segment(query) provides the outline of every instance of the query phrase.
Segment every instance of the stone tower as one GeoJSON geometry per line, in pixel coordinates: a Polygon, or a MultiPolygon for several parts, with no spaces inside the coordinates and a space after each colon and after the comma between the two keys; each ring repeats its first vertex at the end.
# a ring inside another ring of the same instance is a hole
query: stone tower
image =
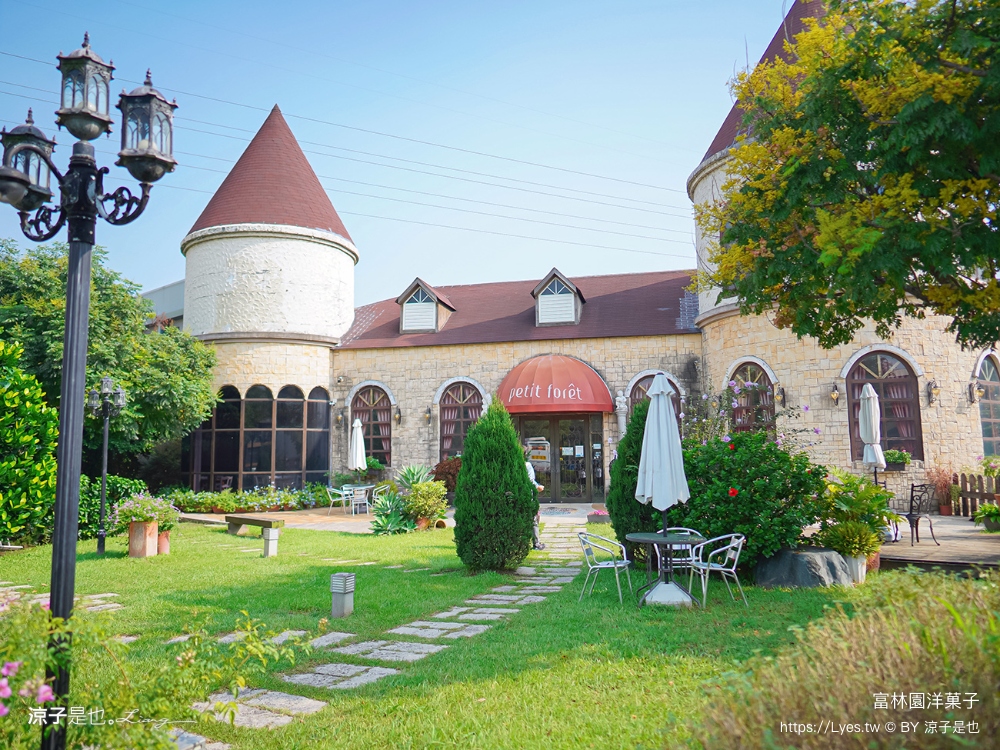
{"type": "Polygon", "coordinates": [[[329,388],[331,349],[352,324],[354,312],[354,267],[359,258],[356,247],[276,105],[180,245],[186,258],[184,328],[203,341],[214,343],[218,358],[217,385],[232,384],[242,391],[256,382],[274,388],[288,383],[329,388]]]}

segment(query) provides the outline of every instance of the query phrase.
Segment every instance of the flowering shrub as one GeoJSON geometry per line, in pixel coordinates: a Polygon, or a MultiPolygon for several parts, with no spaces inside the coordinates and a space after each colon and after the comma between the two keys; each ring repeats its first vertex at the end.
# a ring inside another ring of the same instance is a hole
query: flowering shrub
{"type": "Polygon", "coordinates": [[[115,533],[127,533],[130,523],[147,523],[158,522],[163,519],[172,526],[177,520],[177,511],[165,500],[145,494],[139,494],[119,504],[112,516],[109,527],[115,530],[115,533]]]}
{"type": "Polygon", "coordinates": [[[783,449],[764,432],[745,432],[730,436],[728,442],[718,439],[708,440],[703,444],[689,439],[684,442],[684,466],[691,494],[690,501],[670,508],[667,519],[671,525],[693,528],[708,537],[734,533],[743,534],[748,538],[740,562],[751,565],[783,548],[798,546],[804,528],[820,519],[824,509],[823,499],[825,468],[811,464],[805,452],[791,453],[783,449]]]}
{"type": "Polygon", "coordinates": [[[192,490],[175,488],[161,494],[162,498],[183,512],[200,513],[210,513],[216,508],[225,513],[255,511],[308,509],[328,506],[330,501],[324,484],[310,483],[300,490],[267,487],[246,491],[200,492],[196,493],[192,490]]]}
{"type": "Polygon", "coordinates": [[[981,456],[977,457],[980,469],[985,477],[996,477],[1000,476],[1000,456],[993,455],[995,456],[981,456]]]}

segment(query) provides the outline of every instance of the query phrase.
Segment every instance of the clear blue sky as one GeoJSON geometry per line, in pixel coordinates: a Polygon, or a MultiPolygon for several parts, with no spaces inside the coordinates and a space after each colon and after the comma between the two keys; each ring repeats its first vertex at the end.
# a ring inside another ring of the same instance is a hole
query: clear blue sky
{"type": "MultiPolygon", "coordinates": [[[[554,265],[570,276],[694,267],[693,224],[684,186],[732,104],[727,84],[736,69],[758,59],[781,22],[784,0],[503,2],[221,2],[105,0],[99,3],[0,1],[4,29],[0,51],[51,62],[51,66],[0,54],[0,123],[10,129],[33,106],[36,123],[51,136],[59,81],[54,55],[77,48],[86,29],[96,52],[116,65],[113,93],[134,86],[150,66],[155,86],[178,102],[174,148],[180,167],[156,186],[144,217],[121,229],[98,222],[98,242],[109,249],[111,266],[148,289],[183,278],[185,264],[178,245],[273,104],[279,103],[294,133],[302,144],[362,255],[356,270],[357,304],[397,295],[416,275],[438,285],[540,277],[554,265]],[[367,133],[363,129],[451,147],[446,148],[367,133]],[[593,177],[520,163],[512,159],[598,175],[593,177]],[[464,149],[505,157],[500,159],[453,150],[464,149]]],[[[100,161],[113,169],[107,184],[132,183],[124,169],[112,167],[120,133],[117,124],[113,136],[96,142],[100,161]]],[[[23,240],[10,207],[0,206],[0,236],[23,240]]],[[[57,163],[65,164],[72,137],[58,132],[57,163]]]]}

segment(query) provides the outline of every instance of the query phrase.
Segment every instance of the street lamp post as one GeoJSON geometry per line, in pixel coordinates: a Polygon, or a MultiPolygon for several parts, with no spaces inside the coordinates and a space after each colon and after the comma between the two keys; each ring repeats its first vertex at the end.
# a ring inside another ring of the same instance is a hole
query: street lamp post
{"type": "MultiPolygon", "coordinates": [[[[68,620],[73,610],[84,409],[91,265],[97,217],[119,226],[135,220],[147,205],[151,184],[177,165],[172,156],[172,116],[175,106],[152,87],[148,71],[144,85],[127,94],[123,90],[117,106],[122,112],[122,147],[116,165],[124,166],[141,185],[141,195],[137,197],[125,186],[106,194],[102,180],[109,170],[97,167],[92,140],[111,131],[108,90],[114,68],[92,51],[86,34],[81,48],[58,58],[62,81],[61,108],[56,112],[58,124],[80,140],[73,145],[67,173],[62,175],[50,158],[55,145],[34,124],[30,110],[25,124],[0,133],[4,158],[0,170],[0,202],[10,203],[19,213],[21,230],[28,239],[39,242],[53,238],[68,223],[69,248],[60,405],[55,514],[50,594],[51,617],[68,620]],[[49,175],[55,175],[61,195],[58,207],[45,205],[52,197],[49,175]]],[[[49,650],[61,656],[58,669],[46,675],[53,680],[55,699],[43,722],[42,750],[63,750],[66,741],[64,716],[69,688],[69,673],[65,665],[70,643],[64,638],[52,636],[49,650]]]]}
{"type": "Polygon", "coordinates": [[[115,387],[111,377],[103,377],[100,384],[100,390],[95,389],[89,390],[87,406],[92,415],[103,419],[102,471],[101,486],[99,525],[97,541],[97,553],[101,555],[105,554],[106,529],[105,525],[106,511],[106,497],[109,427],[110,419],[118,415],[121,411],[125,404],[125,391],[120,385],[115,387]]]}

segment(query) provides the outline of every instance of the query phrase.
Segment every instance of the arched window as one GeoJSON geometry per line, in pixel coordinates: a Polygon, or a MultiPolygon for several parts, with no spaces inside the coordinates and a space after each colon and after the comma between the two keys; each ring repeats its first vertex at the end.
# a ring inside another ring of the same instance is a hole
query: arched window
{"type": "Polygon", "coordinates": [[[244,490],[271,485],[274,427],[274,402],[271,391],[263,385],[255,385],[247,390],[244,407],[242,486],[244,490]]]}
{"type": "Polygon", "coordinates": [[[302,488],[303,449],[305,421],[305,402],[303,392],[295,385],[286,385],[279,391],[276,403],[275,434],[274,441],[275,465],[274,483],[276,487],[302,488]]]}
{"type": "Polygon", "coordinates": [[[457,382],[448,387],[440,400],[441,446],[441,459],[461,455],[464,449],[464,441],[469,429],[482,414],[483,404],[482,395],[476,386],[463,382],[457,382]]]}
{"type": "Polygon", "coordinates": [[[391,458],[391,421],[392,415],[391,402],[384,390],[376,386],[365,386],[356,393],[351,405],[351,422],[359,418],[362,423],[366,455],[374,458],[389,467],[391,458]]]}
{"type": "Polygon", "coordinates": [[[305,482],[327,483],[329,471],[330,447],[329,439],[330,413],[329,394],[324,388],[316,387],[310,392],[306,407],[306,449],[305,482]]]}
{"type": "Polygon", "coordinates": [[[906,450],[914,459],[923,460],[923,454],[917,378],[907,364],[900,359],[885,352],[874,352],[860,359],[848,374],[847,384],[850,419],[852,459],[862,460],[864,444],[860,437],[859,428],[860,397],[864,385],[871,384],[879,398],[881,426],[881,445],[883,449],[906,450]]]}
{"type": "MultiPolygon", "coordinates": [[[[637,381],[633,386],[629,396],[630,413],[635,406],[642,401],[648,399],[648,390],[656,374],[650,374],[637,381]]],[[[680,416],[681,410],[680,395],[680,388],[673,381],[668,378],[668,381],[675,392],[671,399],[675,414],[679,425],[681,422],[680,416]]]]}
{"type": "Polygon", "coordinates": [[[983,361],[979,372],[978,383],[983,389],[984,393],[980,400],[980,408],[981,426],[984,446],[983,451],[984,455],[989,456],[1000,455],[1000,372],[998,372],[997,361],[991,356],[987,356],[983,361]]]}
{"type": "Polygon", "coordinates": [[[774,424],[775,410],[773,393],[774,386],[765,370],[757,364],[747,361],[738,367],[731,378],[740,392],[736,395],[737,406],[733,411],[733,431],[744,432],[771,428],[774,424]]]}

